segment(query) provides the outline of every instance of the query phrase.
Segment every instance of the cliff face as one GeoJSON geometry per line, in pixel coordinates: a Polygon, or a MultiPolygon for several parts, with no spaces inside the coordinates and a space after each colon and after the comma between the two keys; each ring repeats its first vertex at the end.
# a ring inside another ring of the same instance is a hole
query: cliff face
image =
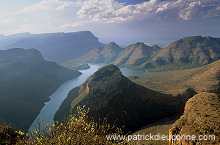
{"type": "Polygon", "coordinates": [[[122,75],[118,67],[114,65],[108,65],[101,68],[87,79],[85,83],[78,87],[71,90],[66,99],[62,104],[55,116],[55,120],[61,120],[68,116],[71,113],[75,113],[76,106],[81,106],[86,105],[86,107],[90,108],[89,116],[94,118],[97,122],[99,119],[103,120],[107,117],[108,122],[112,124],[116,124],[119,126],[125,126],[124,131],[133,131],[145,125],[167,116],[172,115],[175,113],[183,111],[184,103],[190,96],[180,98],[167,95],[145,88],[132,82],[122,75]]]}
{"type": "Polygon", "coordinates": [[[169,132],[169,136],[176,135],[194,135],[198,138],[195,140],[170,140],[170,145],[176,145],[183,144],[181,145],[202,144],[219,144],[220,142],[220,98],[218,94],[210,93],[199,93],[187,101],[184,112],[184,116],[183,114],[180,119],[175,122],[169,132]],[[213,135],[215,136],[215,140],[211,138],[207,140],[200,140],[198,139],[199,135],[213,135]]]}

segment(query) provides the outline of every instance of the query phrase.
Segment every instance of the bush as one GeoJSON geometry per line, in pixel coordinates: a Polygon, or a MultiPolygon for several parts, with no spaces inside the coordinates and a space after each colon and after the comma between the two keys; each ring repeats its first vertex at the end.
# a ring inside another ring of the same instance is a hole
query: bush
{"type": "Polygon", "coordinates": [[[0,144],[3,145],[13,145],[20,140],[23,140],[24,138],[24,133],[20,131],[15,131],[9,126],[5,124],[1,124],[0,127],[0,144]]]}
{"type": "Polygon", "coordinates": [[[87,144],[85,145],[94,144],[103,144],[101,145],[110,144],[124,144],[124,142],[116,141],[107,141],[106,139],[106,135],[122,135],[122,133],[121,129],[110,125],[105,122],[99,123],[97,123],[93,121],[89,121],[87,116],[88,112],[84,107],[77,107],[77,113],[78,114],[69,116],[65,121],[61,122],[57,122],[54,124],[49,124],[42,129],[40,130],[36,130],[32,133],[32,137],[23,140],[18,143],[19,144],[35,144],[52,145],[50,144],[57,145],[62,145],[87,144]]]}

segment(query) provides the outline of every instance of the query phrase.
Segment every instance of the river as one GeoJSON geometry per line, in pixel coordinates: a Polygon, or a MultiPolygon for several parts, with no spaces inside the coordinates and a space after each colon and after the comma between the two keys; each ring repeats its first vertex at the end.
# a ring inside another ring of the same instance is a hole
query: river
{"type": "MultiPolygon", "coordinates": [[[[85,70],[81,70],[79,71],[83,74],[74,79],[64,82],[50,97],[49,95],[50,100],[47,102],[45,102],[45,105],[41,110],[39,114],[36,118],[32,124],[29,129],[29,133],[30,132],[34,131],[34,129],[39,127],[38,124],[39,120],[41,122],[41,126],[44,126],[44,124],[52,122],[53,124],[53,119],[55,114],[61,105],[64,100],[67,96],[69,92],[69,91],[85,82],[87,78],[91,75],[101,67],[105,65],[107,65],[103,63],[101,64],[88,64],[90,65],[90,69],[85,70]]],[[[120,69],[123,75],[127,76],[129,75],[133,75],[146,74],[146,71],[140,70],[134,70],[124,67],[120,69]]]]}

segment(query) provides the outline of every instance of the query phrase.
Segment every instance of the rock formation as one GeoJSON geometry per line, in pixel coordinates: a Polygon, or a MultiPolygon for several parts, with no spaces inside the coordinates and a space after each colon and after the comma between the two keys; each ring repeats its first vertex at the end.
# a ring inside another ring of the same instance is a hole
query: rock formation
{"type": "Polygon", "coordinates": [[[175,97],[168,95],[162,94],[158,92],[145,88],[130,81],[130,80],[123,76],[118,67],[114,65],[108,65],[101,68],[87,79],[85,83],[80,86],[75,88],[71,90],[66,99],[62,104],[55,116],[55,120],[61,120],[68,116],[70,113],[74,113],[77,106],[81,106],[86,105],[86,107],[90,108],[89,116],[93,118],[97,121],[101,119],[107,118],[108,122],[112,124],[116,123],[116,125],[121,126],[125,126],[124,131],[132,131],[163,117],[175,114],[182,111],[186,100],[191,97],[190,95],[183,97],[175,97]]]}

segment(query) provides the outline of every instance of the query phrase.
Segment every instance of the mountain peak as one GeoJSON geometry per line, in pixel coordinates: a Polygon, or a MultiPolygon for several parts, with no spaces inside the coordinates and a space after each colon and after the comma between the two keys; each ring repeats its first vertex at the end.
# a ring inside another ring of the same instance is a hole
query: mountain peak
{"type": "Polygon", "coordinates": [[[185,37],[179,40],[186,41],[191,41],[200,40],[201,41],[203,37],[201,36],[187,36],[189,37],[185,37]]]}
{"type": "Polygon", "coordinates": [[[31,49],[26,49],[28,50],[21,48],[11,48],[13,49],[4,50],[0,52],[0,60],[10,60],[22,62],[29,64],[38,63],[44,62],[45,61],[42,56],[41,53],[37,50],[33,48],[31,49]]]}
{"type": "Polygon", "coordinates": [[[118,45],[114,42],[111,42],[106,46],[111,45],[111,46],[118,45]]]}
{"type": "Polygon", "coordinates": [[[118,83],[119,83],[123,76],[119,68],[116,66],[112,64],[109,65],[105,65],[107,66],[102,67],[99,69],[92,75],[86,80],[86,84],[87,92],[89,93],[99,91],[97,92],[104,91],[108,91],[106,90],[114,86],[118,83]]]}
{"type": "Polygon", "coordinates": [[[113,74],[112,73],[120,71],[120,70],[116,65],[110,64],[105,66],[104,66],[98,69],[94,74],[94,76],[101,75],[99,74],[104,74],[104,76],[109,75],[113,74]]]}
{"type": "Polygon", "coordinates": [[[137,43],[134,44],[136,45],[140,45],[145,43],[140,42],[137,42],[137,43]]]}
{"type": "Polygon", "coordinates": [[[107,49],[122,49],[114,42],[110,42],[109,44],[104,47],[107,49]]]}
{"type": "Polygon", "coordinates": [[[138,42],[133,45],[136,47],[145,47],[149,45],[147,45],[142,42],[138,42]]]}
{"type": "Polygon", "coordinates": [[[162,48],[160,47],[156,44],[152,45],[151,48],[155,49],[153,50],[158,50],[162,48]]]}
{"type": "Polygon", "coordinates": [[[107,92],[110,88],[111,89],[119,84],[120,81],[122,80],[123,76],[120,70],[117,66],[110,64],[111,65],[107,65],[99,69],[92,75],[87,79],[86,84],[86,90],[88,94],[95,93],[107,92]]]}

